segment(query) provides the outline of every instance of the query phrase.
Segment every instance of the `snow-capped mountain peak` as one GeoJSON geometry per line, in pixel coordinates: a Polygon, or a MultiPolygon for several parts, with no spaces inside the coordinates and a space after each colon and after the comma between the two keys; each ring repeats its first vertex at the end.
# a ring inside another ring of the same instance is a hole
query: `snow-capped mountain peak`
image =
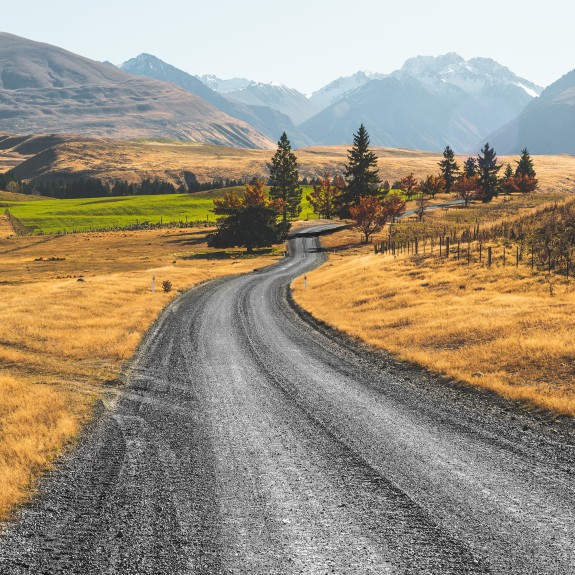
{"type": "Polygon", "coordinates": [[[435,90],[443,88],[446,84],[458,87],[468,94],[475,94],[494,86],[513,86],[522,88],[529,97],[536,97],[543,91],[541,87],[523,78],[518,77],[506,67],[489,58],[474,58],[466,60],[454,52],[435,57],[431,56],[420,56],[407,60],[402,68],[394,72],[392,76],[399,78],[411,77],[421,82],[429,89],[435,90]]]}

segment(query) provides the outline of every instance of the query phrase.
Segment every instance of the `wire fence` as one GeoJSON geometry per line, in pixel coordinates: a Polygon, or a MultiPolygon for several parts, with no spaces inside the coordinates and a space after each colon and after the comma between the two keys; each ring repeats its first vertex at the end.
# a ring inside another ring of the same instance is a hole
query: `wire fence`
{"type": "Polygon", "coordinates": [[[482,265],[490,268],[496,266],[508,267],[513,266],[517,268],[521,265],[529,268],[533,271],[544,271],[558,273],[564,275],[568,278],[573,275],[573,249],[567,250],[563,253],[558,255],[551,249],[547,249],[541,245],[515,244],[511,243],[501,244],[479,240],[472,240],[470,236],[465,240],[451,236],[397,241],[391,238],[386,241],[374,243],[374,254],[387,254],[397,257],[433,258],[445,262],[454,261],[459,262],[463,265],[482,265]]]}

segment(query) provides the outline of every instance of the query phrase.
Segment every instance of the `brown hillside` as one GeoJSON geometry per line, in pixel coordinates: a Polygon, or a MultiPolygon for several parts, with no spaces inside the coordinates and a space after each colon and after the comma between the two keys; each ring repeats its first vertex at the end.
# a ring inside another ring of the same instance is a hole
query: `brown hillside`
{"type": "MultiPolygon", "coordinates": [[[[49,142],[49,137],[40,138],[30,137],[31,143],[15,138],[19,145],[4,150],[0,140],[0,166],[8,164],[12,167],[19,163],[15,171],[17,178],[26,179],[66,174],[98,177],[108,181],[125,180],[132,182],[157,177],[179,184],[183,182],[185,172],[193,173],[199,182],[221,179],[247,179],[268,175],[267,166],[273,153],[269,150],[242,149],[204,144],[149,140],[129,141],[77,138],[69,138],[34,155],[22,155],[17,151],[33,149],[33,141],[49,142]]],[[[434,153],[414,150],[373,147],[378,158],[381,177],[391,183],[412,172],[417,179],[438,171],[437,165],[442,156],[434,153]]],[[[534,156],[534,161],[542,189],[552,191],[575,191],[575,156],[559,155],[555,156],[534,156]]],[[[327,172],[341,173],[347,160],[347,146],[305,147],[296,151],[302,177],[317,177],[327,172]]],[[[510,162],[514,167],[517,156],[500,158],[502,162],[510,162]]],[[[461,165],[465,157],[461,156],[457,159],[461,165]]]]}
{"type": "Polygon", "coordinates": [[[166,83],[133,76],[109,65],[96,62],[51,45],[35,42],[6,33],[0,33],[0,130],[7,132],[31,133],[48,132],[119,138],[160,137],[254,148],[273,148],[272,142],[244,122],[231,118],[198,96],[166,83]]]}

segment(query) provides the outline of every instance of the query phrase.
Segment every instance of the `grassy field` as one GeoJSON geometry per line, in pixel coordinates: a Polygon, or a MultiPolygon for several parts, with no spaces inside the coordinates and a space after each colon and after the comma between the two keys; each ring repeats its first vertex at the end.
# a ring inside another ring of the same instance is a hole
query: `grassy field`
{"type": "MultiPolygon", "coordinates": [[[[490,269],[484,263],[467,266],[464,261],[408,256],[374,255],[372,246],[360,246],[358,232],[347,230],[324,238],[323,243],[329,252],[329,260],[322,268],[307,274],[307,289],[303,289],[302,279],[295,280],[292,287],[296,301],[315,316],[352,336],[389,351],[402,359],[415,362],[447,377],[472,385],[487,388],[506,397],[557,413],[575,416],[575,355],[571,337],[575,330],[575,285],[563,276],[530,270],[528,263],[504,267],[499,258],[490,269]]],[[[449,218],[467,217],[465,208],[449,210],[449,218]]],[[[515,202],[515,213],[524,213],[523,200],[515,202]]],[[[500,219],[500,210],[494,205],[493,221],[500,219]]],[[[508,217],[514,210],[506,205],[505,211],[508,217]]],[[[473,209],[484,210],[479,204],[473,209]]]]}
{"type": "Polygon", "coordinates": [[[238,249],[223,253],[206,247],[204,229],[116,232],[37,237],[31,236],[6,238],[6,217],[0,216],[0,401],[0,518],[7,518],[14,506],[30,497],[36,479],[60,453],[69,447],[91,413],[96,401],[113,399],[121,372],[147,329],[170,299],[183,290],[206,280],[224,275],[249,272],[273,262],[279,257],[272,252],[247,259],[238,249]],[[172,281],[174,290],[167,294],[160,289],[163,280],[172,281]],[[156,292],[151,294],[152,275],[156,278],[156,292]]]}
{"type": "Polygon", "coordinates": [[[211,211],[213,207],[213,199],[222,195],[223,190],[195,194],[175,194],[151,196],[137,196],[63,200],[50,200],[26,202],[12,202],[0,201],[0,208],[8,208],[11,214],[20,220],[24,225],[33,229],[35,233],[51,233],[120,228],[144,222],[157,223],[205,221],[209,219],[213,222],[215,218],[211,211]]]}
{"type": "MultiPolygon", "coordinates": [[[[45,234],[125,228],[130,225],[146,222],[156,223],[214,221],[216,217],[212,212],[214,198],[220,197],[226,192],[232,190],[243,193],[243,186],[193,194],[178,194],[61,200],[51,199],[24,201],[30,196],[20,196],[17,200],[13,196],[4,200],[0,194],[0,211],[8,208],[11,214],[19,220],[35,234],[41,233],[45,234]]],[[[311,191],[311,187],[304,187],[301,216],[304,220],[317,218],[304,196],[311,191]]]]}

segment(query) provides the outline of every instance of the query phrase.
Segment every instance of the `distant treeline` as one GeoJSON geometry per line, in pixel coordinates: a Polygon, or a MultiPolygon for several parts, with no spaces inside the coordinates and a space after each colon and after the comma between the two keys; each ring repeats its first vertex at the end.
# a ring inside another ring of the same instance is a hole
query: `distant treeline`
{"type": "MultiPolygon", "coordinates": [[[[179,193],[195,193],[218,189],[243,186],[247,180],[241,179],[221,179],[200,183],[194,178],[188,179],[187,184],[183,184],[176,188],[172,183],[158,178],[153,179],[148,178],[138,183],[131,183],[121,180],[111,184],[96,178],[88,177],[72,178],[68,176],[37,179],[25,182],[17,179],[11,171],[0,173],[0,188],[8,191],[32,195],[39,195],[63,199],[75,199],[99,197],[172,194],[179,193]]],[[[319,178],[305,178],[301,181],[302,185],[315,185],[319,184],[319,178]]]]}
{"type": "Polygon", "coordinates": [[[87,177],[74,178],[66,177],[54,177],[47,179],[36,179],[26,182],[17,179],[11,170],[0,175],[0,189],[23,194],[47,196],[62,199],[75,199],[99,197],[147,195],[157,195],[181,193],[190,193],[243,185],[243,180],[224,179],[201,183],[192,181],[188,185],[182,184],[177,188],[170,182],[157,178],[153,179],[148,178],[138,183],[131,183],[121,180],[111,184],[97,178],[87,177]]]}

